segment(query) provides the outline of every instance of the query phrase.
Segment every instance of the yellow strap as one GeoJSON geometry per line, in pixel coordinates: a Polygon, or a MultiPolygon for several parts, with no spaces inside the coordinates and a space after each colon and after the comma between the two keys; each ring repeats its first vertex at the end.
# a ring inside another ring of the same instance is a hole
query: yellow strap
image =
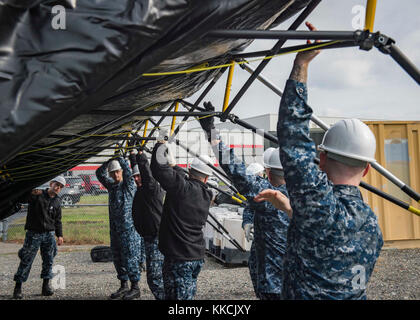
{"type": "Polygon", "coordinates": [[[231,196],[233,197],[231,198],[239,203],[243,203],[244,202],[234,196],[231,196]]]}
{"type": "Polygon", "coordinates": [[[330,42],[318,44],[308,47],[274,55],[262,58],[258,58],[236,62],[237,61],[231,62],[233,63],[218,65],[214,66],[204,67],[197,66],[186,70],[178,71],[167,72],[155,73],[143,73],[142,76],[164,76],[169,75],[186,74],[216,69],[227,67],[231,67],[234,63],[240,65],[246,63],[250,63],[258,61],[270,59],[283,55],[301,52],[307,51],[324,47],[341,42],[343,42],[339,40],[330,42]]]}
{"type": "Polygon", "coordinates": [[[242,195],[238,192],[237,194],[243,201],[247,201],[247,198],[242,195]]]}
{"type": "Polygon", "coordinates": [[[413,213],[419,216],[420,216],[420,210],[414,207],[410,206],[409,206],[408,210],[413,213]]]}

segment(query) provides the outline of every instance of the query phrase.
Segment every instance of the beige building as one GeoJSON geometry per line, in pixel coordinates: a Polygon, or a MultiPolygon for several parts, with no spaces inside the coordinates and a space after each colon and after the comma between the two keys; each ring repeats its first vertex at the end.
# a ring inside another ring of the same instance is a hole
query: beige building
{"type": "MultiPolygon", "coordinates": [[[[419,193],[420,191],[420,121],[411,122],[405,121],[364,121],[375,134],[377,141],[376,159],[381,165],[419,193]]],[[[362,195],[377,215],[384,238],[386,246],[405,248],[410,247],[420,247],[420,217],[392,203],[361,188],[362,195]]],[[[420,204],[410,198],[396,186],[372,168],[365,178],[366,182],[383,191],[392,195],[414,207],[420,209],[420,204]]],[[[276,136],[277,114],[267,114],[260,116],[254,117],[243,120],[276,136]]],[[[311,136],[317,145],[322,141],[324,131],[311,122],[311,136]]],[[[233,129],[238,127],[230,122],[226,122],[215,125],[220,129],[233,129]]],[[[321,117],[322,121],[330,126],[342,118],[321,117]]],[[[271,146],[276,147],[274,143],[264,140],[264,149],[271,146]]]]}

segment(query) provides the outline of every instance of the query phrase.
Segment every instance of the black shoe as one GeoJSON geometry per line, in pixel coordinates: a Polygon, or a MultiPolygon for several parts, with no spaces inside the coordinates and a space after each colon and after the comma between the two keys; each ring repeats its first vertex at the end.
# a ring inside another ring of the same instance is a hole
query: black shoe
{"type": "Polygon", "coordinates": [[[43,280],[42,291],[42,296],[50,296],[54,294],[54,292],[50,286],[49,285],[49,279],[45,279],[43,280]]]}
{"type": "Polygon", "coordinates": [[[16,283],[13,294],[13,299],[21,299],[23,298],[21,286],[23,284],[19,282],[16,282],[16,283]]]}
{"type": "Polygon", "coordinates": [[[120,299],[129,291],[128,282],[126,281],[121,281],[121,287],[115,292],[111,294],[110,298],[113,299],[120,299]]]}
{"type": "Polygon", "coordinates": [[[138,282],[132,282],[130,291],[129,291],[123,296],[123,300],[132,300],[140,297],[140,291],[138,286],[138,282]]]}

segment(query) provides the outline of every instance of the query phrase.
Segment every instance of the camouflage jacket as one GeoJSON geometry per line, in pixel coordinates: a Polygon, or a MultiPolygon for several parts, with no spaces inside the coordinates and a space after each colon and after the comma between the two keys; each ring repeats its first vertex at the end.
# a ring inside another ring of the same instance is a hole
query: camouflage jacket
{"type": "Polygon", "coordinates": [[[286,184],[278,187],[272,186],[268,180],[259,176],[253,175],[246,175],[246,165],[235,157],[233,150],[227,147],[221,141],[218,146],[214,147],[214,151],[219,160],[220,165],[230,178],[239,192],[247,198],[249,205],[244,211],[253,212],[254,216],[253,220],[254,226],[254,241],[256,249],[257,269],[257,288],[258,292],[281,294],[282,285],[283,257],[286,250],[287,231],[289,223],[289,218],[287,214],[277,209],[268,202],[257,203],[252,199],[261,191],[267,189],[272,189],[279,190],[287,196],[286,184]]]}
{"type": "Polygon", "coordinates": [[[376,216],[368,205],[364,203],[358,187],[349,185],[334,185],[314,162],[315,155],[315,145],[309,137],[309,126],[312,110],[307,104],[307,85],[293,80],[288,80],[280,105],[277,131],[280,145],[280,156],[285,172],[285,178],[293,211],[293,215],[288,232],[287,249],[284,264],[284,274],[283,297],[287,299],[366,299],[365,289],[383,244],[382,234],[376,216]]]}
{"type": "Polygon", "coordinates": [[[107,175],[107,163],[105,163],[96,170],[96,175],[98,179],[107,189],[109,193],[109,213],[110,229],[118,232],[131,231],[134,227],[132,216],[132,208],[133,198],[137,189],[134,181],[132,177],[132,172],[128,164],[128,161],[120,157],[118,160],[119,161],[123,171],[123,182],[116,184],[114,180],[107,175]]]}

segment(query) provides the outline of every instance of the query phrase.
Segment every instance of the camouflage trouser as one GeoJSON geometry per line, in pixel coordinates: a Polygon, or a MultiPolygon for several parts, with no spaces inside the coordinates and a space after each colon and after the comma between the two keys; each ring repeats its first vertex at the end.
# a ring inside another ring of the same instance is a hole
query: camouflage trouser
{"type": "Polygon", "coordinates": [[[193,300],[196,292],[197,286],[196,284],[198,275],[199,274],[204,263],[204,259],[191,261],[172,260],[165,257],[163,265],[163,276],[165,296],[165,300],[193,300]]]}
{"type": "Polygon", "coordinates": [[[140,253],[140,258],[139,262],[140,264],[145,263],[146,259],[145,242],[144,238],[140,236],[140,241],[141,245],[140,248],[141,248],[140,253]]]}
{"type": "Polygon", "coordinates": [[[113,256],[113,262],[117,272],[117,278],[122,281],[127,281],[136,282],[140,281],[140,276],[141,276],[139,263],[141,252],[141,244],[140,237],[134,229],[134,227],[126,231],[120,232],[111,229],[111,248],[113,256]]]}
{"type": "Polygon", "coordinates": [[[14,277],[14,281],[24,283],[28,278],[33,261],[39,249],[40,249],[42,260],[42,267],[41,278],[45,279],[49,279],[53,278],[52,270],[53,260],[57,253],[57,248],[54,231],[42,233],[38,233],[27,230],[23,247],[19,250],[18,255],[21,261],[18,268],[17,272],[14,277]]]}
{"type": "Polygon", "coordinates": [[[148,285],[154,296],[158,300],[164,300],[164,289],[162,273],[162,267],[164,258],[162,254],[158,248],[158,237],[144,237],[144,244],[146,256],[146,263],[147,281],[148,285]]]}
{"type": "Polygon", "coordinates": [[[257,288],[257,264],[256,257],[255,246],[254,242],[252,242],[250,250],[250,255],[248,261],[248,265],[249,271],[253,286],[256,297],[259,298],[259,296],[257,288]]]}

